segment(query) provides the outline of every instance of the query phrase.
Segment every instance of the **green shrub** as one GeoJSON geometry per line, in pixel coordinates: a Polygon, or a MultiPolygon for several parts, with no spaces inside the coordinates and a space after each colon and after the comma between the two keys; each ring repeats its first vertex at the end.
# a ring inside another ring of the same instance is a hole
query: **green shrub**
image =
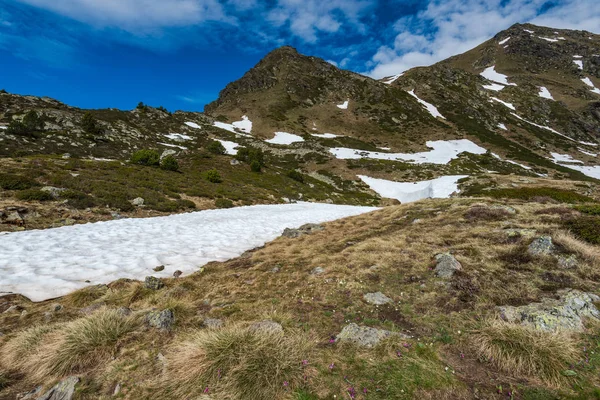
{"type": "Polygon", "coordinates": [[[21,190],[28,189],[34,186],[37,186],[37,182],[33,181],[33,180],[23,176],[17,175],[0,173],[0,188],[7,190],[21,190]]]}
{"type": "Polygon", "coordinates": [[[4,89],[0,89],[0,94],[7,94],[8,92],[4,89]]]}
{"type": "Polygon", "coordinates": [[[251,171],[254,172],[261,172],[262,166],[260,162],[256,160],[253,160],[250,164],[251,171]]]}
{"type": "Polygon", "coordinates": [[[143,165],[148,166],[158,166],[160,163],[160,157],[159,153],[155,150],[142,149],[135,152],[131,157],[131,162],[135,164],[143,165]]]}
{"type": "Polygon", "coordinates": [[[206,178],[209,182],[216,183],[221,183],[222,181],[222,179],[218,171],[214,169],[213,169],[206,172],[206,178]]]}
{"type": "Polygon", "coordinates": [[[215,200],[215,206],[220,209],[232,208],[234,205],[232,201],[228,199],[227,199],[220,198],[215,200]]]}
{"type": "Polygon", "coordinates": [[[88,110],[82,118],[81,126],[84,132],[89,135],[93,136],[102,134],[103,130],[99,127],[96,120],[92,114],[88,110]]]}
{"type": "Polygon", "coordinates": [[[286,174],[288,177],[301,183],[304,183],[304,175],[301,173],[295,170],[288,170],[286,174]]]}
{"type": "Polygon", "coordinates": [[[26,128],[29,132],[35,132],[41,130],[43,126],[43,120],[38,115],[35,111],[31,110],[24,116],[23,121],[22,121],[26,128]]]}
{"type": "Polygon", "coordinates": [[[184,199],[179,199],[176,201],[180,208],[183,209],[195,209],[196,207],[196,205],[193,201],[184,199]]]}
{"type": "Polygon", "coordinates": [[[160,162],[160,168],[164,170],[171,171],[177,171],[179,170],[179,166],[178,162],[173,155],[167,155],[167,156],[163,158],[160,162]]]}
{"type": "Polygon", "coordinates": [[[53,200],[52,195],[48,192],[43,191],[35,189],[28,189],[17,192],[16,196],[18,200],[33,201],[48,201],[53,200]]]}
{"type": "Polygon", "coordinates": [[[67,190],[60,193],[60,197],[68,200],[67,203],[70,206],[77,209],[82,209],[91,208],[97,205],[96,201],[93,197],[81,192],[74,190],[67,190]]]}
{"type": "Polygon", "coordinates": [[[600,245],[600,216],[593,216],[585,216],[569,219],[564,222],[564,226],[572,232],[577,237],[589,243],[593,244],[600,245]]]}
{"type": "Polygon", "coordinates": [[[591,215],[600,215],[600,204],[589,204],[585,205],[575,206],[575,209],[583,213],[591,215]]]}
{"type": "Polygon", "coordinates": [[[255,162],[261,167],[265,165],[264,158],[264,152],[260,149],[249,147],[243,147],[238,150],[236,157],[239,161],[242,161],[251,164],[255,162]]]}
{"type": "Polygon", "coordinates": [[[177,201],[163,201],[152,205],[150,205],[148,207],[157,211],[164,212],[174,212],[178,211],[180,207],[177,201]]]}
{"type": "Polygon", "coordinates": [[[511,198],[531,201],[532,200],[548,198],[563,203],[572,203],[593,202],[592,198],[567,190],[548,187],[528,187],[530,188],[493,189],[488,191],[484,191],[480,194],[482,195],[495,198],[511,198]]]}
{"type": "Polygon", "coordinates": [[[14,121],[11,121],[6,130],[7,134],[21,136],[29,134],[29,132],[25,125],[20,121],[12,120],[14,121]]]}
{"type": "Polygon", "coordinates": [[[222,155],[226,154],[226,150],[222,143],[218,141],[212,141],[206,146],[206,150],[214,154],[221,155],[222,155]]]}

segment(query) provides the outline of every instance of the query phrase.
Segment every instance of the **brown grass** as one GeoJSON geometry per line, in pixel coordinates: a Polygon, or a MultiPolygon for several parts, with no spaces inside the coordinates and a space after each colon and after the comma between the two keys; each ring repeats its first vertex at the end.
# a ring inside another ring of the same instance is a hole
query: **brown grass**
{"type": "Polygon", "coordinates": [[[279,333],[257,332],[239,325],[234,325],[217,330],[203,330],[192,333],[177,346],[168,358],[168,385],[173,387],[176,398],[187,398],[207,392],[216,395],[221,399],[280,399],[288,397],[292,390],[296,389],[302,384],[304,376],[309,372],[303,361],[310,359],[313,344],[302,332],[288,332],[284,335],[279,333]]]}
{"type": "Polygon", "coordinates": [[[495,319],[486,321],[480,329],[474,332],[471,341],[475,350],[481,358],[493,364],[503,371],[516,377],[523,376],[540,379],[546,383],[558,386],[563,382],[562,372],[569,369],[569,363],[574,361],[577,357],[578,353],[576,342],[573,337],[563,332],[550,333],[537,330],[529,327],[509,323],[495,319]]]}

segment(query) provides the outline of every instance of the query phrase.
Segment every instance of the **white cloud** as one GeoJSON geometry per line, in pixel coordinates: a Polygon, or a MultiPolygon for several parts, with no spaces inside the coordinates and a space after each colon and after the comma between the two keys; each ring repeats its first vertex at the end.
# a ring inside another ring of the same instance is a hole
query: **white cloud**
{"type": "Polygon", "coordinates": [[[491,0],[487,1],[473,0],[432,0],[425,10],[412,17],[399,20],[394,27],[397,34],[392,45],[380,47],[371,60],[372,69],[367,74],[376,78],[394,75],[416,66],[430,65],[446,58],[466,51],[489,39],[497,33],[518,22],[527,22],[559,28],[598,30],[600,26],[600,9],[595,0],[567,0],[538,16],[547,0],[491,0]]]}
{"type": "Polygon", "coordinates": [[[366,0],[284,0],[278,0],[275,8],[268,12],[267,19],[277,27],[281,27],[288,23],[291,33],[310,43],[316,42],[320,33],[335,33],[345,24],[360,32],[364,32],[365,27],[360,21],[361,16],[374,5],[372,1],[366,0]]]}
{"type": "MultiPolygon", "coordinates": [[[[17,0],[23,3],[45,9],[79,21],[99,27],[114,27],[133,32],[142,32],[167,27],[194,25],[207,20],[226,21],[232,21],[225,13],[223,6],[216,0],[66,0],[17,0]]],[[[246,0],[242,3],[250,3],[246,0]]]]}

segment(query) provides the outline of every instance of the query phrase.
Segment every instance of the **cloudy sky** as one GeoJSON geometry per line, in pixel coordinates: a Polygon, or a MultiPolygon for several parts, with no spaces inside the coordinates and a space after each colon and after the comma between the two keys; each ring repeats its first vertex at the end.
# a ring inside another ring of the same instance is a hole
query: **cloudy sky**
{"type": "Polygon", "coordinates": [[[474,47],[517,22],[527,22],[559,28],[580,29],[600,33],[600,8],[595,0],[331,0],[0,0],[0,87],[11,92],[53,97],[72,105],[88,108],[113,107],[131,109],[140,101],[156,106],[163,105],[170,109],[202,110],[204,105],[217,97],[219,92],[227,83],[240,77],[267,53],[278,46],[290,44],[302,53],[321,57],[341,67],[378,78],[395,74],[412,67],[431,64],[474,47]]]}

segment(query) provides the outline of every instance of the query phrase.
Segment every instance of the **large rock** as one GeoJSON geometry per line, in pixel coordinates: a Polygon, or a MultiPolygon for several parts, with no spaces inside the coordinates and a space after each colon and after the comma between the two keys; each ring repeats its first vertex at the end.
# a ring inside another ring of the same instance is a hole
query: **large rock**
{"type": "Polygon", "coordinates": [[[550,236],[541,236],[533,241],[529,246],[528,249],[529,254],[536,256],[541,255],[550,255],[555,251],[555,247],[550,236]]]}
{"type": "Polygon", "coordinates": [[[508,306],[499,307],[501,317],[508,322],[519,323],[523,325],[530,326],[536,329],[546,331],[567,330],[580,331],[584,330],[583,319],[588,318],[600,319],[600,312],[596,307],[594,303],[600,301],[600,297],[594,294],[582,292],[578,290],[565,289],[558,292],[559,299],[553,299],[545,298],[540,302],[518,307],[508,306]]]}
{"type": "Polygon", "coordinates": [[[151,312],[146,315],[146,321],[149,326],[156,328],[163,331],[170,331],[175,321],[175,317],[173,311],[169,309],[159,311],[155,311],[151,312]]]}
{"type": "Polygon", "coordinates": [[[283,233],[282,236],[290,238],[296,238],[305,235],[324,230],[324,226],[317,224],[306,224],[297,229],[286,228],[283,233]]]}
{"type": "Polygon", "coordinates": [[[35,400],[72,400],[75,390],[75,386],[79,383],[80,379],[77,377],[73,376],[65,379],[60,382],[55,386],[41,396],[35,400]]]}
{"type": "Polygon", "coordinates": [[[159,290],[161,289],[165,286],[161,279],[157,278],[153,276],[147,276],[144,283],[144,287],[151,290],[159,290]]]}
{"type": "Polygon", "coordinates": [[[448,279],[452,277],[456,271],[462,269],[462,265],[458,262],[454,256],[449,253],[436,254],[435,258],[437,262],[436,266],[434,270],[437,276],[444,279],[448,279]]]}
{"type": "Polygon", "coordinates": [[[389,298],[382,293],[380,292],[377,292],[373,293],[368,293],[363,296],[363,298],[367,303],[377,305],[383,305],[392,302],[392,299],[389,298]]]}
{"type": "Polygon", "coordinates": [[[143,206],[145,201],[143,198],[139,197],[137,197],[131,201],[132,205],[139,207],[143,206]]]}
{"type": "Polygon", "coordinates": [[[401,333],[378,329],[365,326],[360,326],[355,323],[351,323],[343,328],[341,332],[336,336],[336,341],[354,343],[360,346],[368,347],[372,347],[378,344],[382,340],[392,336],[396,336],[406,339],[410,337],[401,333]]]}

